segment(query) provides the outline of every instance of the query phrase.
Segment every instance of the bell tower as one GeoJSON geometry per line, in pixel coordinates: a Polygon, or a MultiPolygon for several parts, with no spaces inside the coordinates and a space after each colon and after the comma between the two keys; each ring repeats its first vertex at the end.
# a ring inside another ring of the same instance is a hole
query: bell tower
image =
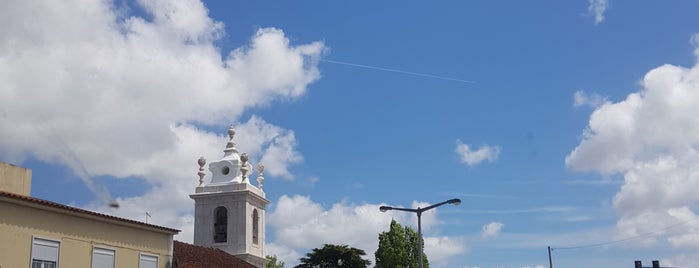
{"type": "Polygon", "coordinates": [[[264,253],[265,241],[265,206],[270,203],[266,198],[262,187],[264,166],[257,164],[257,186],[253,186],[247,178],[253,166],[248,162],[248,155],[244,153],[239,155],[233,140],[235,132],[232,126],[228,130],[229,139],[222,158],[209,164],[209,170],[212,176],[210,181],[204,182],[206,160],[202,156],[198,161],[199,167],[199,185],[195,189],[195,193],[190,195],[195,202],[194,245],[212,247],[220,249],[258,267],[264,267],[266,261],[264,253]]]}

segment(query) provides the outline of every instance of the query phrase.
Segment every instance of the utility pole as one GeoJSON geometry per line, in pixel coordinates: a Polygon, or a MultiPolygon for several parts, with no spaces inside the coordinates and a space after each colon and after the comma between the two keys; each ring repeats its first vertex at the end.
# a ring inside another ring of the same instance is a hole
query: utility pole
{"type": "Polygon", "coordinates": [[[549,264],[549,268],[553,268],[552,263],[552,259],[551,252],[552,250],[550,246],[548,246],[548,250],[549,264]]]}

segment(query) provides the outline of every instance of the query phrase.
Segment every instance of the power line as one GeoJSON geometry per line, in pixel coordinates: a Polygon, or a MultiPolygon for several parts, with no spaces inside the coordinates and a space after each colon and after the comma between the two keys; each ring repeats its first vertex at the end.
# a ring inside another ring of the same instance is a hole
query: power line
{"type": "Polygon", "coordinates": [[[551,247],[551,250],[565,250],[576,249],[597,247],[609,245],[623,242],[649,236],[655,235],[676,227],[698,220],[699,218],[696,218],[678,223],[650,232],[634,236],[621,239],[604,242],[591,244],[581,245],[577,246],[561,247],[551,247]]]}
{"type": "Polygon", "coordinates": [[[663,228],[658,230],[634,236],[621,239],[604,242],[598,243],[575,246],[563,247],[558,247],[554,248],[549,246],[548,248],[549,268],[553,268],[552,255],[551,251],[556,250],[567,250],[576,249],[597,247],[609,245],[623,242],[640,238],[654,235],[685,224],[698,220],[699,218],[695,218],[689,220],[677,223],[663,228]]]}

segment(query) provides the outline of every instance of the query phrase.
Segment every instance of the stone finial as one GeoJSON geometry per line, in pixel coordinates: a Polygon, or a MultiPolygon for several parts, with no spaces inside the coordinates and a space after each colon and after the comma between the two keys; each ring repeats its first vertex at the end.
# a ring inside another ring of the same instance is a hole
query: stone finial
{"type": "Polygon", "coordinates": [[[200,167],[198,173],[197,173],[199,177],[199,186],[202,186],[203,184],[204,179],[203,179],[206,174],[204,170],[204,167],[206,163],[206,159],[204,157],[200,157],[198,160],[198,164],[200,167]]]}
{"type": "Polygon", "coordinates": [[[236,133],[232,124],[229,127],[228,132],[229,140],[226,146],[226,149],[224,149],[224,157],[227,156],[231,155],[232,153],[236,153],[238,152],[234,145],[236,145],[234,141],[233,141],[235,133],[236,133]]]}
{"type": "Polygon", "coordinates": [[[246,182],[247,178],[247,174],[249,171],[248,163],[249,157],[247,153],[243,153],[240,157],[240,159],[242,162],[241,168],[240,168],[242,175],[242,182],[246,182]]]}
{"type": "Polygon", "coordinates": [[[264,173],[263,175],[264,170],[264,166],[260,163],[259,162],[256,168],[257,168],[258,175],[257,180],[258,184],[258,188],[261,190],[263,189],[264,173]]]}

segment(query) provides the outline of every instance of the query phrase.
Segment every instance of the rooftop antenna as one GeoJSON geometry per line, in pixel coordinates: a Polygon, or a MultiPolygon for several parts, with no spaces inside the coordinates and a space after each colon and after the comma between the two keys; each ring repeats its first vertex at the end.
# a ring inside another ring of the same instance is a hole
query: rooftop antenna
{"type": "Polygon", "coordinates": [[[148,223],[148,219],[151,218],[152,215],[148,212],[145,212],[145,223],[148,223]]]}

